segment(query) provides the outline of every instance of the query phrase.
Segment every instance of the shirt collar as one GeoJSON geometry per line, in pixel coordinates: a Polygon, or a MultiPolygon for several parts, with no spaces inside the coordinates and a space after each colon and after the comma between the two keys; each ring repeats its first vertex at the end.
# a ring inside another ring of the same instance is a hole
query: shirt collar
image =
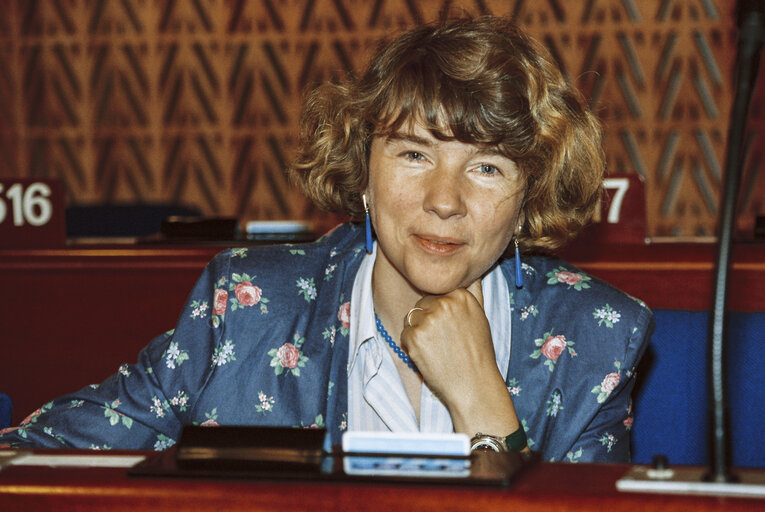
{"type": "Polygon", "coordinates": [[[484,299],[484,310],[490,325],[495,354],[495,359],[503,379],[507,381],[511,344],[511,314],[510,293],[507,281],[498,264],[482,279],[482,287],[484,299]]]}
{"type": "Polygon", "coordinates": [[[375,240],[371,254],[365,254],[355,278],[351,298],[349,345],[349,358],[347,371],[350,373],[356,361],[359,349],[364,343],[376,335],[376,326],[374,318],[374,308],[372,288],[372,276],[377,250],[377,243],[375,240]]]}

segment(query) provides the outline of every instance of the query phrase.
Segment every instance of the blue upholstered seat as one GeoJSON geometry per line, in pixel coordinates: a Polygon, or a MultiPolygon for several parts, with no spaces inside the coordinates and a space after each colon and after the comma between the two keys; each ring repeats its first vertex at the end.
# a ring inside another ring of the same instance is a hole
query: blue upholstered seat
{"type": "Polygon", "coordinates": [[[5,393],[0,393],[0,429],[6,428],[11,425],[12,409],[12,402],[10,398],[5,393]]]}
{"type": "MultiPolygon", "coordinates": [[[[708,465],[710,446],[709,438],[710,426],[707,359],[710,313],[706,312],[655,310],[656,328],[641,366],[635,396],[635,419],[633,427],[633,463],[649,463],[655,454],[665,454],[671,464],[708,465]]],[[[762,398],[762,381],[765,376],[765,313],[730,313],[726,341],[727,394],[729,406],[732,463],[734,467],[765,467],[765,425],[765,402],[762,398]]]]}

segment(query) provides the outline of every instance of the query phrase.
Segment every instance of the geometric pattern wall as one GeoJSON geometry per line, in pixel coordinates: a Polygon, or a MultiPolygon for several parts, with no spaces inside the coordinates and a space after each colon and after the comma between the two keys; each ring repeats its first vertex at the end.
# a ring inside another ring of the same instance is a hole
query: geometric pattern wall
{"type": "MultiPolygon", "coordinates": [[[[569,78],[582,90],[605,125],[609,173],[638,173],[645,181],[649,236],[683,237],[714,234],[723,171],[736,48],[735,3],[728,0],[372,0],[37,0],[0,0],[0,177],[61,177],[70,203],[177,202],[196,206],[207,214],[236,215],[243,219],[310,219],[325,227],[338,219],[313,208],[299,192],[289,187],[284,171],[294,152],[302,92],[316,83],[360,70],[376,41],[406,27],[455,14],[493,14],[510,16],[549,48],[569,78]]],[[[761,77],[753,99],[738,228],[751,233],[755,214],[765,214],[765,78],[761,77]]]]}

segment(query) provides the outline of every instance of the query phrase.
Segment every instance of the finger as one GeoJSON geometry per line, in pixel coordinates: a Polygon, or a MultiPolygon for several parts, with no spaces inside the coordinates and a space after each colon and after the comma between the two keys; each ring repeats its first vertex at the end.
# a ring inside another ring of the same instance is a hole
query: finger
{"type": "Polygon", "coordinates": [[[477,279],[471,284],[467,287],[467,291],[469,291],[476,299],[482,308],[484,304],[483,297],[481,279],[477,279]]]}
{"type": "Polygon", "coordinates": [[[404,316],[403,321],[404,327],[414,327],[426,316],[432,304],[438,300],[438,296],[425,295],[418,300],[408,314],[404,316]],[[411,324],[407,321],[411,321],[411,324]]]}

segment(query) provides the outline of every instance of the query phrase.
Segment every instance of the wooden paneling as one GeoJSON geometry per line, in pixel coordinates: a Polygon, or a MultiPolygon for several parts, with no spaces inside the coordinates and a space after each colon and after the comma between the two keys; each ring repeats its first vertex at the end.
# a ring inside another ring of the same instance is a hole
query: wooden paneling
{"type": "MultiPolygon", "coordinates": [[[[714,233],[731,101],[736,38],[733,1],[725,0],[457,0],[270,0],[249,2],[241,0],[39,0],[3,0],[0,19],[0,176],[23,177],[59,176],[64,182],[70,203],[163,201],[193,204],[208,214],[240,216],[243,220],[298,218],[315,220],[322,229],[337,222],[312,207],[285,179],[284,171],[293,153],[301,92],[318,82],[361,69],[376,39],[445,15],[490,13],[512,17],[549,47],[569,78],[581,88],[605,124],[607,158],[611,172],[641,174],[647,185],[648,236],[704,236],[714,233]]],[[[747,143],[740,229],[751,234],[755,213],[765,214],[764,164],[765,86],[762,79],[753,99],[751,130],[747,143]]]]}

